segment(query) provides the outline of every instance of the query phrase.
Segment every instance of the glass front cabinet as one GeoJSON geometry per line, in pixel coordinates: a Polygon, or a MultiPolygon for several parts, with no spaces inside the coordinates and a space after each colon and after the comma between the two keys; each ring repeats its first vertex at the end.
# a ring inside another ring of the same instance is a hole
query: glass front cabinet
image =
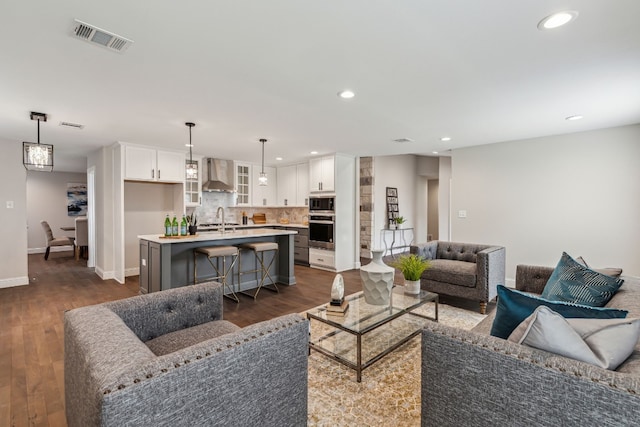
{"type": "Polygon", "coordinates": [[[193,168],[190,168],[191,162],[187,156],[185,163],[185,207],[196,207],[201,205],[202,201],[202,176],[203,172],[202,163],[202,156],[193,156],[193,168]]]}

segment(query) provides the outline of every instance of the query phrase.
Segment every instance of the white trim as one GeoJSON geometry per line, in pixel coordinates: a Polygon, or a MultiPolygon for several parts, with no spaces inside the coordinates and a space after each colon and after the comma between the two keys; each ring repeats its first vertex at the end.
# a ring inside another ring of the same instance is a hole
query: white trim
{"type": "Polygon", "coordinates": [[[114,279],[115,275],[114,276],[114,271],[105,271],[98,267],[95,267],[95,273],[103,280],[107,280],[114,279]]]}
{"type": "Polygon", "coordinates": [[[5,279],[0,279],[0,288],[6,288],[19,286],[28,285],[29,284],[29,280],[28,276],[24,276],[22,277],[11,278],[5,279]]]}
{"type": "MultiPolygon", "coordinates": [[[[57,252],[62,252],[73,251],[74,247],[66,246],[54,246],[50,248],[50,253],[57,252]]],[[[42,247],[44,248],[28,248],[28,254],[36,254],[45,253],[46,251],[46,247],[42,247]]]]}
{"type": "Polygon", "coordinates": [[[505,285],[506,287],[515,289],[516,285],[515,283],[515,279],[510,278],[506,278],[505,281],[505,285]]]}

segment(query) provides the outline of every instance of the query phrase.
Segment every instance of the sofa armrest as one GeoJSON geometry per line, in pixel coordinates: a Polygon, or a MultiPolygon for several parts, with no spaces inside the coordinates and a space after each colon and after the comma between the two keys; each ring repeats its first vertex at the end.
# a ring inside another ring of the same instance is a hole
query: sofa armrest
{"type": "Polygon", "coordinates": [[[436,259],[438,241],[434,240],[435,241],[431,241],[424,243],[420,243],[410,246],[410,254],[416,254],[421,257],[425,259],[430,260],[436,259]]]}
{"type": "Polygon", "coordinates": [[[610,371],[490,336],[462,330],[435,323],[429,323],[422,332],[422,425],[454,426],[467,425],[537,425],[541,426],[628,425],[634,424],[640,411],[640,379],[636,376],[610,371]]]}
{"type": "Polygon", "coordinates": [[[106,303],[103,305],[116,313],[141,341],[145,342],[162,335],[215,320],[221,320],[223,316],[223,293],[222,284],[212,281],[196,285],[177,288],[106,303]]]}
{"type": "Polygon", "coordinates": [[[497,284],[505,285],[505,281],[506,269],[505,265],[506,261],[506,248],[499,246],[494,246],[482,250],[477,253],[477,280],[482,285],[486,284],[487,301],[493,300],[497,295],[497,284]]]}
{"type": "Polygon", "coordinates": [[[554,267],[524,265],[517,265],[516,270],[516,289],[526,292],[538,294],[542,294],[542,293],[547,282],[554,270],[554,267]]]}

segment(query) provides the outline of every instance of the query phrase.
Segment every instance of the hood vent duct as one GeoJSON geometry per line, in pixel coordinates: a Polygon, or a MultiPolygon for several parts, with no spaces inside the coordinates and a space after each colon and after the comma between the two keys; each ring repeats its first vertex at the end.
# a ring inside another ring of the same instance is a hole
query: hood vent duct
{"type": "Polygon", "coordinates": [[[222,192],[235,192],[234,183],[234,170],[233,161],[229,160],[222,160],[220,159],[206,158],[207,171],[206,180],[203,184],[202,190],[209,192],[215,191],[222,192]]]}

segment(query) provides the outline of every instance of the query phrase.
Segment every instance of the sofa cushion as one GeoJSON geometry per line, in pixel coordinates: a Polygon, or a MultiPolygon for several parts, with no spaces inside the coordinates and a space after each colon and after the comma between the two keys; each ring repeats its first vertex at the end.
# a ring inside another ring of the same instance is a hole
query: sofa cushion
{"type": "Polygon", "coordinates": [[[535,311],[512,332],[508,340],[591,364],[606,369],[614,370],[631,355],[640,335],[640,319],[585,319],[579,318],[567,319],[545,306],[538,306],[535,311]]]}
{"type": "Polygon", "coordinates": [[[546,299],[556,301],[563,301],[578,304],[600,307],[604,306],[623,283],[623,280],[614,278],[597,272],[582,265],[569,256],[565,251],[548,281],[541,296],[546,299]]]}
{"type": "Polygon", "coordinates": [[[475,263],[471,262],[458,261],[445,259],[430,260],[431,266],[420,276],[424,279],[447,283],[472,288],[476,286],[477,266],[475,263]]]}
{"type": "Polygon", "coordinates": [[[497,286],[498,298],[496,308],[496,315],[491,330],[491,335],[501,338],[507,339],[516,327],[529,316],[533,313],[536,308],[541,305],[545,305],[566,318],[625,318],[628,313],[626,310],[585,306],[563,302],[551,301],[499,285],[497,286]]]}
{"type": "Polygon", "coordinates": [[[218,320],[209,322],[166,334],[145,342],[148,348],[157,356],[162,356],[207,340],[240,330],[240,328],[232,323],[224,320],[218,320]]]}

